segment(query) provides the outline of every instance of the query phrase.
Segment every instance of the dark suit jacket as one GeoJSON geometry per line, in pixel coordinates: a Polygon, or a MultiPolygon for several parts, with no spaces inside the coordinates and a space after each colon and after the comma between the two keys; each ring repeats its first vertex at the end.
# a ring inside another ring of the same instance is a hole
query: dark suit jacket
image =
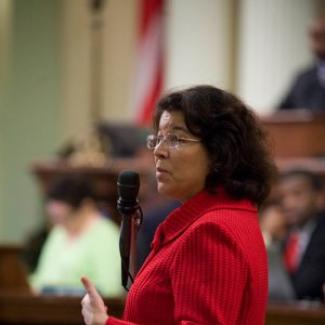
{"type": "Polygon", "coordinates": [[[324,296],[322,292],[322,286],[325,282],[325,211],[320,213],[317,219],[317,223],[303,256],[300,264],[296,272],[290,276],[298,299],[302,299],[306,298],[311,299],[319,299],[323,300],[324,296]]]}
{"type": "Polygon", "coordinates": [[[311,110],[316,111],[325,111],[325,88],[320,83],[319,79],[317,75],[317,66],[313,66],[308,69],[302,72],[297,76],[292,85],[288,93],[279,106],[280,109],[295,109],[302,108],[311,110]]]}
{"type": "Polygon", "coordinates": [[[288,273],[284,266],[283,261],[281,242],[279,241],[273,241],[267,248],[268,257],[269,279],[269,301],[273,302],[286,301],[290,301],[295,300],[296,296],[288,273]]]}

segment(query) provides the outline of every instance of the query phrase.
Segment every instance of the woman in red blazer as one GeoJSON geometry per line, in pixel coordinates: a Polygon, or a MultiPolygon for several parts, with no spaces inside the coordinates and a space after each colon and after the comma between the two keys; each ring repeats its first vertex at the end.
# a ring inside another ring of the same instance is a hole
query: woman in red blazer
{"type": "Polygon", "coordinates": [[[158,192],[184,202],[182,206],[172,212],[157,229],[152,245],[152,251],[136,277],[127,298],[123,319],[118,319],[109,315],[109,310],[91,282],[87,278],[82,279],[87,292],[82,302],[82,314],[87,325],[103,324],[112,325],[187,325],[238,324],[257,325],[264,324],[267,296],[267,258],[258,223],[257,206],[261,204],[269,192],[274,166],[267,151],[264,134],[250,110],[237,98],[226,92],[211,86],[199,86],[168,94],[159,101],[154,119],[155,134],[148,137],[148,148],[154,151],[158,192]]]}

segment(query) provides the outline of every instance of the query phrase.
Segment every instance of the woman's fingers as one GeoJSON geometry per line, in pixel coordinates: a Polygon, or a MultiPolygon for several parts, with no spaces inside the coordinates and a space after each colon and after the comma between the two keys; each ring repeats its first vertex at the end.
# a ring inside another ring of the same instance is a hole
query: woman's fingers
{"type": "Polygon", "coordinates": [[[102,298],[98,292],[94,284],[86,277],[81,277],[81,281],[87,293],[84,298],[89,299],[89,302],[85,305],[90,305],[92,308],[97,309],[101,311],[107,311],[107,308],[102,298]],[[89,296],[88,297],[88,298],[85,297],[89,296]]]}
{"type": "Polygon", "coordinates": [[[93,283],[86,277],[82,277],[81,280],[82,283],[85,289],[90,296],[93,297],[99,296],[99,295],[93,283]]]}
{"type": "Polygon", "coordinates": [[[85,295],[81,302],[82,308],[82,314],[86,325],[96,325],[100,324],[104,325],[108,317],[107,313],[107,309],[102,298],[98,292],[94,284],[86,277],[81,277],[81,281],[86,291],[85,295]]]}
{"type": "MultiPolygon", "coordinates": [[[[102,298],[99,294],[96,288],[92,282],[86,277],[82,277],[81,280],[82,283],[86,291],[89,296],[89,302],[92,306],[93,307],[106,310],[106,307],[102,298]]],[[[86,294],[85,299],[87,296],[86,294]]]]}
{"type": "Polygon", "coordinates": [[[90,310],[89,299],[89,295],[87,293],[86,295],[82,301],[82,309],[81,311],[84,321],[86,325],[92,325],[92,321],[94,314],[92,310],[90,310]],[[88,299],[84,299],[87,297],[88,299]]]}

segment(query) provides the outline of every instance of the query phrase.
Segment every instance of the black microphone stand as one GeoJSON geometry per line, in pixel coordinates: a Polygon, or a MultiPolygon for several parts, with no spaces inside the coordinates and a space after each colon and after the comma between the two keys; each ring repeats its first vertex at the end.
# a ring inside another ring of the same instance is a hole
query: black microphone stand
{"type": "Polygon", "coordinates": [[[141,208],[139,204],[127,206],[126,207],[125,202],[121,205],[121,199],[119,199],[117,203],[117,208],[119,212],[122,216],[121,229],[120,237],[119,246],[121,258],[121,266],[122,286],[128,291],[132,283],[137,271],[136,266],[136,250],[137,234],[143,218],[143,214],[141,208]]]}

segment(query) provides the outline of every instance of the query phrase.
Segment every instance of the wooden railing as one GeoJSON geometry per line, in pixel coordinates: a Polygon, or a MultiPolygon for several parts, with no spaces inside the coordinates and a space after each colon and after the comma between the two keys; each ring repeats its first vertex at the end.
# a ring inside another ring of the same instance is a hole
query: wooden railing
{"type": "Polygon", "coordinates": [[[303,110],[295,110],[293,111],[280,111],[275,113],[270,116],[261,118],[261,120],[270,138],[273,154],[275,158],[290,158],[305,157],[312,158],[325,157],[325,114],[312,114],[311,112],[303,110]]]}
{"type": "MultiPolygon", "coordinates": [[[[77,297],[66,297],[36,296],[29,294],[10,292],[0,292],[0,324],[3,325],[79,325],[83,324],[81,313],[81,298],[77,297]]],[[[111,299],[105,301],[109,309],[110,314],[118,317],[122,316],[123,300],[111,299]]]]}
{"type": "MultiPolygon", "coordinates": [[[[80,298],[74,297],[64,297],[34,296],[29,294],[25,294],[10,292],[0,292],[0,325],[79,325],[83,324],[81,314],[80,298]]],[[[266,318],[266,325],[318,325],[325,324],[325,306],[311,307],[306,308],[300,305],[269,305],[266,318]]],[[[106,304],[111,315],[118,317],[122,316],[123,304],[123,300],[118,300],[106,299],[106,304]]]]}

